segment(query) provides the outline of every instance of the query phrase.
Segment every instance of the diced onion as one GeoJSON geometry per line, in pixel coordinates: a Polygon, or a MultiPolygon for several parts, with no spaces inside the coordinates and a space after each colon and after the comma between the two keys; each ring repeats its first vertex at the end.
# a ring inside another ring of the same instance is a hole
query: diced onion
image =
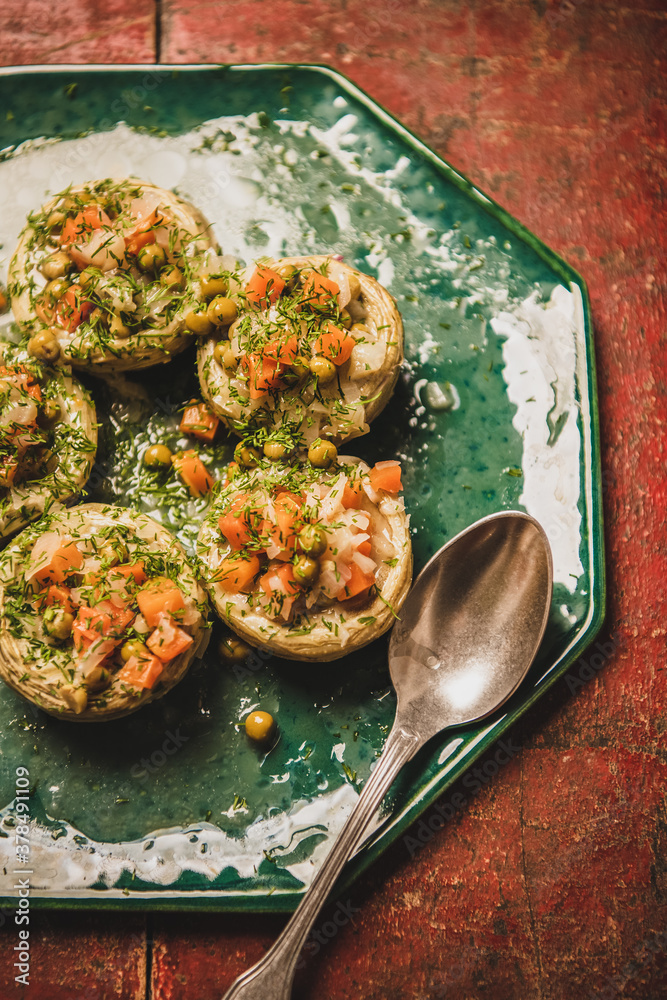
{"type": "Polygon", "coordinates": [[[139,613],[135,618],[133,623],[133,627],[138,633],[144,634],[150,632],[151,630],[146,621],[144,617],[139,613]]]}
{"type": "Polygon", "coordinates": [[[350,380],[357,381],[377,372],[381,369],[385,359],[386,349],[384,343],[357,343],[351,352],[349,364],[348,375],[350,380]]]}
{"type": "Polygon", "coordinates": [[[139,222],[149,217],[159,205],[161,198],[159,193],[148,190],[139,198],[133,199],[130,205],[130,214],[139,222]]]}
{"type": "Polygon", "coordinates": [[[364,491],[373,504],[378,504],[380,499],[379,495],[372,487],[367,479],[364,479],[363,482],[362,487],[364,491]]]}
{"type": "Polygon", "coordinates": [[[94,643],[80,658],[77,664],[78,668],[85,677],[96,667],[105,660],[110,653],[115,649],[116,644],[113,640],[103,639],[94,643]]]}
{"type": "Polygon", "coordinates": [[[125,240],[123,235],[110,232],[108,228],[102,228],[94,231],[88,240],[80,242],[70,247],[70,255],[79,268],[93,266],[105,272],[117,268],[124,258],[125,252],[125,240]]]}
{"type": "Polygon", "coordinates": [[[358,551],[355,551],[352,557],[352,561],[357,565],[361,571],[367,574],[374,573],[377,567],[373,559],[365,555],[358,551]]]}
{"type": "Polygon", "coordinates": [[[179,619],[180,624],[187,626],[195,624],[200,618],[201,614],[194,603],[187,599],[186,604],[186,610],[179,619]]]}
{"type": "Polygon", "coordinates": [[[32,424],[36,421],[38,412],[36,404],[31,401],[24,404],[15,405],[3,412],[0,418],[0,425],[4,427],[13,424],[18,424],[24,426],[32,424]]]}

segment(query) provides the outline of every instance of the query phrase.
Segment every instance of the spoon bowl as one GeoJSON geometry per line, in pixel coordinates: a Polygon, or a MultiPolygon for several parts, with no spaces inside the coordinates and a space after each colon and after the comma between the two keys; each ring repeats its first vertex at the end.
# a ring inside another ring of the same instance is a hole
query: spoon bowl
{"type": "Polygon", "coordinates": [[[390,672],[398,699],[397,718],[416,727],[425,740],[447,727],[472,723],[498,709],[517,689],[535,656],[547,624],[552,588],[552,557],[544,530],[531,516],[518,512],[505,512],[482,519],[447,543],[431,558],[417,578],[392,633],[389,649],[390,672]]]}

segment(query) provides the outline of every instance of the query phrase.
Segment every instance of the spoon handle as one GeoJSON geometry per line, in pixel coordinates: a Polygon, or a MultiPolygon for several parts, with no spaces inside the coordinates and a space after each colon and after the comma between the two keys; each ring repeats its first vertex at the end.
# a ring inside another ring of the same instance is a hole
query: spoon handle
{"type": "Polygon", "coordinates": [[[292,917],[274,944],[261,960],[235,980],[222,1000],[289,1000],[296,964],[302,947],[319,912],[343,867],[354,851],[375,815],[376,810],[402,767],[417,752],[423,741],[416,733],[404,726],[395,726],[390,733],[384,748],[351,813],[292,917]]]}

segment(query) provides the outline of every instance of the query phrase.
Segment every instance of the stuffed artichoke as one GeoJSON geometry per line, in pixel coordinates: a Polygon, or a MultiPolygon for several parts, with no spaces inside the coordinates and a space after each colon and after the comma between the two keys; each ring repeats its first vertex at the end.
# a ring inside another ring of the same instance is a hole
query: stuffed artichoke
{"type": "Polygon", "coordinates": [[[0,358],[0,538],[7,537],[41,514],[50,501],[66,502],[79,493],[89,476],[95,457],[98,432],[95,409],[89,394],[66,370],[41,365],[22,352],[13,351],[8,344],[0,358]]]}
{"type": "Polygon", "coordinates": [[[182,679],[194,659],[202,655],[208,638],[206,596],[197,582],[180,545],[166,529],[147,516],[118,507],[85,504],[70,510],[49,513],[19,535],[0,556],[0,676],[16,691],[52,715],[79,721],[100,721],[126,715],[167,692],[182,679]]]}
{"type": "Polygon", "coordinates": [[[328,442],[321,442],[323,452],[310,456],[325,469],[309,462],[267,463],[234,475],[218,494],[199,534],[198,551],[205,585],[219,614],[240,636],[279,655],[300,660],[323,661],[336,659],[376,638],[390,627],[411,585],[412,559],[408,520],[399,492],[401,488],[399,462],[381,462],[371,469],[358,458],[325,456],[328,442]]]}
{"type": "Polygon", "coordinates": [[[217,294],[207,305],[201,332],[205,335],[198,352],[199,377],[203,396],[228,427],[254,444],[281,443],[288,450],[307,446],[319,436],[339,443],[366,433],[371,420],[384,408],[392,393],[403,357],[403,324],[392,297],[376,280],[329,256],[292,257],[258,264],[242,272],[220,270],[219,278],[224,294],[217,294]]]}
{"type": "Polygon", "coordinates": [[[167,361],[191,342],[191,333],[185,322],[193,296],[193,273],[203,252],[212,245],[208,224],[198,210],[169,191],[141,181],[106,179],[67,189],[30,216],[10,265],[9,288],[14,315],[29,335],[28,348],[33,357],[48,363],[67,361],[71,366],[102,372],[140,369],[167,361]]]}

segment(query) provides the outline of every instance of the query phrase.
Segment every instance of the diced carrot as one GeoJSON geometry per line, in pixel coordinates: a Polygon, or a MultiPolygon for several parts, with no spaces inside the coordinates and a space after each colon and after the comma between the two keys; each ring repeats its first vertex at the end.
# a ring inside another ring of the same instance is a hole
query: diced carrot
{"type": "Polygon", "coordinates": [[[61,246],[66,246],[79,242],[87,236],[94,230],[100,229],[104,226],[110,226],[110,219],[98,204],[88,204],[75,216],[66,220],[59,241],[61,246]]]}
{"type": "Polygon", "coordinates": [[[120,641],[127,627],[135,618],[135,612],[128,607],[120,607],[109,600],[104,600],[94,607],[94,611],[105,615],[109,618],[111,623],[107,631],[104,633],[106,637],[120,641]]]}
{"type": "Polygon", "coordinates": [[[126,254],[129,256],[136,256],[144,246],[155,244],[156,240],[155,234],[150,231],[142,231],[130,237],[125,237],[126,247],[126,254]]]}
{"type": "Polygon", "coordinates": [[[189,450],[175,454],[172,458],[172,462],[182,480],[188,487],[191,495],[196,498],[206,495],[212,488],[214,481],[205,465],[195,450],[189,450]]]}
{"type": "Polygon", "coordinates": [[[109,613],[112,620],[112,630],[110,634],[116,637],[122,637],[123,632],[135,617],[135,612],[127,607],[119,607],[110,602],[103,602],[109,606],[109,613]]]}
{"type": "Polygon", "coordinates": [[[370,471],[370,485],[375,491],[383,490],[387,492],[396,494],[402,490],[401,475],[401,467],[399,462],[392,460],[377,463],[370,471]]]}
{"type": "Polygon", "coordinates": [[[42,391],[40,385],[31,379],[30,379],[24,383],[22,387],[26,394],[32,397],[37,402],[42,402],[42,391]]]}
{"type": "Polygon", "coordinates": [[[142,658],[132,656],[119,672],[118,677],[125,684],[143,690],[152,688],[164,670],[164,664],[158,657],[142,658]]]}
{"type": "Polygon", "coordinates": [[[161,618],[157,627],[145,642],[154,655],[164,662],[170,661],[183,652],[194,642],[193,637],[177,626],[169,616],[165,615],[161,618]]]}
{"type": "Polygon", "coordinates": [[[342,601],[360,595],[369,589],[375,583],[375,577],[373,573],[368,574],[363,572],[354,561],[348,567],[352,575],[344,587],[337,596],[338,601],[342,601]]]}
{"type": "Polygon", "coordinates": [[[38,569],[33,578],[38,584],[43,585],[54,583],[58,584],[62,583],[72,574],[78,571],[83,566],[83,556],[75,542],[70,541],[62,544],[54,551],[48,563],[38,569]]]}
{"type": "Polygon", "coordinates": [[[149,581],[137,594],[137,602],[141,613],[150,628],[157,628],[160,614],[174,614],[186,608],[182,592],[174,582],[164,577],[156,577],[149,581]]]}
{"type": "Polygon", "coordinates": [[[292,492],[281,486],[276,486],[276,494],[278,497],[289,496],[300,508],[303,504],[305,499],[303,495],[292,492]]]}
{"type": "Polygon", "coordinates": [[[271,541],[282,549],[275,557],[280,560],[291,560],[296,549],[296,531],[303,501],[288,492],[283,492],[274,500],[275,524],[265,520],[265,529],[271,541]]]}
{"type": "Polygon", "coordinates": [[[363,555],[370,556],[371,554],[372,544],[370,539],[366,539],[357,546],[356,551],[363,555]]]}
{"type": "MultiPolygon", "coordinates": [[[[83,586],[92,588],[90,599],[93,604],[97,604],[111,597],[128,602],[135,587],[146,581],[147,577],[144,569],[144,565],[141,561],[136,563],[118,565],[104,570],[100,569],[94,572],[86,573],[83,578],[83,586]]],[[[113,608],[118,607],[114,603],[113,608]]]]}
{"type": "Polygon", "coordinates": [[[69,575],[82,567],[83,563],[83,555],[74,541],[70,541],[60,546],[53,555],[51,560],[51,564],[53,571],[54,582],[63,582],[69,575]]]}
{"type": "Polygon", "coordinates": [[[68,587],[53,584],[48,587],[37,595],[37,606],[40,611],[55,604],[60,605],[67,613],[72,613],[74,608],[71,595],[71,591],[68,587]]]}
{"type": "Polygon", "coordinates": [[[246,375],[250,399],[256,399],[264,397],[270,388],[284,388],[284,383],[281,377],[277,362],[258,353],[252,353],[244,356],[241,360],[240,366],[241,372],[246,375]]]}
{"type": "Polygon", "coordinates": [[[362,503],[364,494],[362,481],[359,477],[353,480],[346,482],[341,500],[343,507],[347,509],[354,508],[359,509],[362,503]]]}
{"type": "Polygon", "coordinates": [[[281,376],[282,372],[282,367],[269,357],[265,357],[261,355],[261,370],[256,372],[254,381],[255,389],[261,394],[268,389],[281,389],[286,386],[281,376]]]}
{"type": "Polygon", "coordinates": [[[295,333],[286,339],[274,339],[267,342],[263,349],[263,355],[265,359],[269,359],[280,365],[286,366],[291,364],[297,356],[298,350],[298,339],[295,333]]]}
{"type": "Polygon", "coordinates": [[[140,584],[146,581],[147,577],[145,570],[143,561],[139,561],[131,564],[119,564],[104,570],[100,569],[93,572],[86,573],[83,578],[83,584],[87,587],[93,586],[105,582],[111,583],[123,580],[127,582],[131,578],[136,585],[140,584]]]}
{"type": "Polygon", "coordinates": [[[268,385],[263,376],[264,366],[262,356],[257,353],[246,354],[242,359],[239,366],[241,373],[245,375],[247,379],[250,399],[260,399],[268,393],[268,385]]]}
{"type": "Polygon", "coordinates": [[[238,593],[248,587],[260,571],[260,561],[258,555],[247,553],[231,555],[222,560],[215,574],[215,582],[220,584],[223,590],[229,593],[238,593]]]}
{"type": "Polygon", "coordinates": [[[147,578],[143,561],[140,560],[134,563],[120,564],[113,567],[107,571],[109,579],[113,579],[114,576],[119,577],[124,577],[128,579],[131,576],[136,584],[140,584],[145,582],[147,578]]]}
{"type": "Polygon", "coordinates": [[[220,422],[217,416],[212,413],[204,403],[198,403],[185,408],[179,427],[182,432],[207,442],[212,442],[214,438],[220,422]]]}
{"type": "Polygon", "coordinates": [[[70,332],[74,332],[83,321],[88,318],[94,307],[92,303],[85,299],[81,289],[77,286],[70,286],[59,300],[55,308],[55,318],[58,324],[70,332]]]}
{"type": "Polygon", "coordinates": [[[286,595],[292,598],[300,592],[301,588],[294,575],[292,562],[285,563],[271,563],[268,568],[259,581],[260,587],[269,597],[273,597],[276,593],[286,595]],[[279,582],[277,585],[276,576],[279,582]]]}
{"type": "Polygon", "coordinates": [[[258,265],[246,286],[245,291],[248,302],[253,305],[262,306],[275,303],[285,287],[285,281],[277,272],[266,266],[258,265]]]}
{"type": "Polygon", "coordinates": [[[316,354],[321,355],[333,362],[336,366],[340,366],[349,360],[352,350],[356,343],[355,339],[349,335],[345,329],[336,326],[332,323],[327,323],[327,330],[318,336],[314,343],[314,350],[316,354]]]}
{"type": "Polygon", "coordinates": [[[248,505],[248,498],[246,494],[239,494],[234,500],[226,512],[221,515],[218,523],[222,533],[233,549],[238,550],[250,546],[257,548],[256,539],[253,533],[253,526],[259,527],[258,520],[258,513],[248,505]]]}
{"type": "Polygon", "coordinates": [[[134,617],[134,612],[127,608],[120,608],[105,600],[95,607],[84,605],[79,606],[77,616],[73,624],[73,637],[74,645],[77,650],[84,650],[103,639],[109,640],[116,646],[122,638],[124,631],[134,617]]]}
{"type": "Polygon", "coordinates": [[[113,626],[112,618],[110,614],[96,610],[86,605],[80,605],[77,616],[72,627],[74,648],[79,651],[87,649],[93,644],[109,636],[113,626]]]}
{"type": "Polygon", "coordinates": [[[332,280],[316,271],[312,271],[308,276],[303,287],[303,295],[311,309],[319,311],[327,309],[336,304],[336,298],[340,291],[338,284],[332,280]]]}
{"type": "Polygon", "coordinates": [[[163,218],[155,208],[149,215],[136,226],[133,233],[125,237],[126,252],[129,256],[137,255],[144,246],[150,245],[156,243],[156,236],[154,230],[162,224],[163,218]]]}

